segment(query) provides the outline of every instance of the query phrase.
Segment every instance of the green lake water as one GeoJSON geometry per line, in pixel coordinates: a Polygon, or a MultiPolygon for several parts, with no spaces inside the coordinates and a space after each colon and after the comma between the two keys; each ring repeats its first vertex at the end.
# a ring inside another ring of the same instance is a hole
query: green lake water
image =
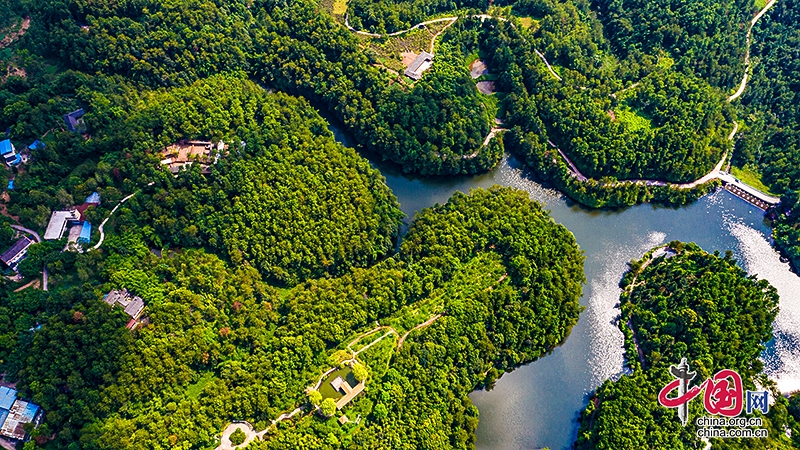
{"type": "MultiPolygon", "coordinates": [[[[783,392],[800,391],[800,280],[770,246],[770,229],[763,221],[763,212],[722,189],[692,204],[676,209],[646,204],[614,211],[585,209],[563,195],[532,180],[513,156],[507,156],[492,172],[470,177],[425,178],[405,176],[394,166],[365,154],[386,178],[386,182],[398,198],[408,221],[416,211],[446,201],[454,192],[500,185],[509,186],[528,191],[533,199],[543,203],[554,219],[572,231],[586,256],[586,284],[581,302],[586,308],[566,342],[548,355],[503,376],[491,391],[476,391],[469,396],[480,411],[480,422],[477,433],[477,448],[490,450],[550,448],[554,450],[570,447],[577,434],[577,418],[592,391],[606,379],[624,374],[623,336],[613,321],[620,313],[618,284],[630,259],[639,258],[653,246],[673,240],[692,241],[708,251],[731,249],[744,269],[768,280],[777,288],[781,298],[781,310],[775,324],[775,337],[762,356],[767,372],[783,392]]],[[[355,143],[338,126],[331,126],[337,140],[350,147],[355,143]]]]}

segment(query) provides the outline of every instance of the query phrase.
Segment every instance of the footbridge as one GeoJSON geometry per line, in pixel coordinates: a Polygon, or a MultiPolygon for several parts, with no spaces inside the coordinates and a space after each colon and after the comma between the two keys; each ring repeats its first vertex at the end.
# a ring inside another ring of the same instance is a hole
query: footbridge
{"type": "Polygon", "coordinates": [[[725,189],[739,197],[763,210],[766,210],[780,203],[780,198],[768,195],[742,182],[729,173],[723,171],[719,171],[717,176],[724,184],[725,189]]]}

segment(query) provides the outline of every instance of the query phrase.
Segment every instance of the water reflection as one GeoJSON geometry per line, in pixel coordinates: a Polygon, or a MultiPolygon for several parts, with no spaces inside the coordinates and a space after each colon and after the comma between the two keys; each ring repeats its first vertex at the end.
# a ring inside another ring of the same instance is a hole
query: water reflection
{"type": "Polygon", "coordinates": [[[770,342],[762,357],[767,375],[777,383],[779,390],[786,393],[800,391],[800,289],[797,282],[797,276],[789,270],[789,264],[780,262],[778,253],[770,246],[770,242],[758,231],[732,219],[729,224],[730,231],[739,241],[739,248],[744,257],[743,264],[748,273],[757,275],[758,279],[766,279],[776,288],[780,297],[780,309],[774,324],[774,339],[770,342]]]}
{"type": "MultiPolygon", "coordinates": [[[[456,191],[466,192],[474,188],[486,188],[495,184],[511,186],[528,191],[532,198],[545,204],[554,219],[571,229],[586,255],[586,284],[581,302],[586,308],[566,342],[546,357],[504,375],[491,392],[477,391],[470,396],[482,413],[477,434],[477,448],[485,449],[569,448],[577,433],[576,418],[585,405],[589,394],[606,379],[614,377],[623,372],[623,336],[613,321],[618,314],[619,282],[630,259],[639,258],[649,249],[661,243],[676,240],[695,242],[707,251],[731,249],[745,269],[767,279],[777,288],[781,298],[781,311],[775,323],[775,338],[763,356],[767,372],[783,391],[800,390],[800,278],[789,271],[769,244],[770,229],[764,224],[761,211],[725,191],[718,191],[690,205],[679,208],[644,205],[618,210],[590,210],[574,203],[558,192],[532,180],[514,157],[508,156],[490,173],[469,177],[423,178],[406,176],[395,166],[380,161],[372,155],[365,155],[382,172],[408,218],[423,208],[444,203],[456,191]]],[[[351,146],[355,144],[341,128],[333,126],[332,130],[339,141],[351,146]]]]}

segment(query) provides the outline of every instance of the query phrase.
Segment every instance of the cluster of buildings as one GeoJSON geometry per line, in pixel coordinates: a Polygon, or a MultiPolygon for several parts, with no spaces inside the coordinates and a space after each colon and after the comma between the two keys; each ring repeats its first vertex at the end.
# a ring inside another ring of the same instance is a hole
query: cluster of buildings
{"type": "MultiPolygon", "coordinates": [[[[0,142],[0,155],[7,166],[12,167],[17,166],[28,161],[28,153],[18,153],[14,145],[9,139],[6,139],[0,142]]],[[[39,140],[36,140],[26,148],[30,150],[44,149],[45,144],[39,140]]]]}
{"type": "MultiPolygon", "coordinates": [[[[61,240],[68,232],[68,242],[65,250],[80,250],[80,245],[88,245],[91,239],[92,225],[83,217],[84,213],[89,206],[95,206],[100,204],[100,195],[94,191],[83,204],[73,209],[56,211],[52,212],[49,222],[43,237],[44,240],[61,240]]],[[[0,268],[16,271],[19,263],[26,258],[29,247],[36,242],[28,236],[21,236],[13,245],[0,255],[0,268]]]]}
{"type": "Polygon", "coordinates": [[[8,387],[0,386],[0,436],[15,440],[24,441],[28,436],[24,429],[25,424],[31,423],[36,427],[41,423],[43,414],[40,407],[17,398],[17,390],[8,387]]]}
{"type": "Polygon", "coordinates": [[[111,291],[103,297],[103,301],[110,305],[112,307],[118,306],[124,309],[124,312],[130,316],[131,318],[126,326],[130,331],[139,324],[145,305],[143,299],[130,293],[127,289],[123,288],[122,290],[113,290],[111,291]]]}
{"type": "MultiPolygon", "coordinates": [[[[0,141],[0,155],[7,166],[12,167],[20,164],[26,162],[27,154],[18,153],[15,147],[9,139],[0,141]]],[[[83,117],[85,113],[83,109],[79,109],[63,116],[63,118],[68,130],[74,133],[79,133],[83,134],[88,130],[83,117]]],[[[28,150],[35,150],[44,148],[45,144],[39,140],[35,140],[32,144],[28,146],[28,150]]]]}
{"type": "Polygon", "coordinates": [[[91,238],[92,224],[85,219],[84,214],[87,209],[91,206],[96,206],[100,204],[100,198],[99,193],[95,192],[88,196],[83,204],[69,210],[63,210],[53,211],[45,232],[43,238],[45,240],[58,240],[63,238],[66,232],[68,239],[67,249],[77,249],[79,244],[89,244],[91,238]]]}
{"type": "Polygon", "coordinates": [[[162,157],[161,164],[165,165],[172,174],[176,175],[183,169],[187,169],[194,164],[199,164],[201,168],[201,172],[207,174],[211,172],[211,165],[217,162],[227,149],[227,146],[222,140],[215,144],[207,141],[189,141],[183,140],[166,148],[161,151],[162,157]]]}

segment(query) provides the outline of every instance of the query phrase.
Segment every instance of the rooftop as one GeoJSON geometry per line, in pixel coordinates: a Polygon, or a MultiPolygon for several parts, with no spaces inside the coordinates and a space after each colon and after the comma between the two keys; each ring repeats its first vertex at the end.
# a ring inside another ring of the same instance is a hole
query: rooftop
{"type": "Polygon", "coordinates": [[[424,51],[420,53],[404,72],[406,76],[415,80],[419,80],[421,77],[423,72],[429,68],[432,64],[433,55],[424,51]]]}
{"type": "Polygon", "coordinates": [[[364,383],[363,381],[359,383],[352,387],[350,385],[347,381],[343,381],[341,387],[345,395],[339,399],[336,403],[337,409],[340,409],[347,405],[351,401],[359,394],[363,391],[364,387],[364,383]]]}
{"type": "Polygon", "coordinates": [[[24,236],[17,241],[7,250],[0,256],[0,261],[7,265],[13,264],[17,258],[19,254],[27,250],[27,249],[34,241],[27,237],[28,236],[24,236]]]}
{"type": "Polygon", "coordinates": [[[84,221],[80,234],[77,240],[78,243],[83,243],[88,244],[91,239],[91,234],[92,226],[88,221],[84,221]]]}
{"type": "Polygon", "coordinates": [[[0,155],[5,155],[14,151],[13,145],[12,145],[10,140],[6,139],[7,140],[0,141],[0,155]]]}
{"type": "Polygon", "coordinates": [[[15,439],[21,440],[25,438],[26,434],[23,424],[35,422],[40,409],[37,405],[20,400],[16,400],[13,405],[9,410],[9,414],[0,428],[0,435],[6,436],[15,439]]]}
{"type": "Polygon", "coordinates": [[[219,141],[216,145],[208,141],[189,141],[183,140],[166,148],[161,151],[162,157],[161,163],[167,166],[172,173],[178,173],[181,169],[190,167],[195,162],[199,163],[203,173],[210,173],[210,164],[216,162],[228,147],[223,141],[219,141]]]}
{"type": "Polygon", "coordinates": [[[132,317],[133,319],[137,319],[140,317],[145,305],[144,304],[143,299],[130,293],[126,288],[121,290],[113,290],[107,294],[103,299],[106,303],[112,306],[118,305],[124,308],[125,313],[132,317]]]}
{"type": "Polygon", "coordinates": [[[94,192],[88,196],[85,201],[85,203],[92,204],[100,204],[101,199],[99,193],[95,192],[94,192]]]}
{"type": "Polygon", "coordinates": [[[334,389],[338,391],[341,390],[342,385],[345,381],[339,376],[338,376],[333,380],[332,379],[331,384],[334,389]]]}
{"type": "Polygon", "coordinates": [[[62,238],[68,222],[76,223],[80,221],[80,213],[75,209],[67,211],[54,211],[52,214],[43,238],[46,240],[57,240],[62,238]]]}
{"type": "Polygon", "coordinates": [[[80,132],[84,131],[85,125],[83,118],[85,113],[82,108],[62,116],[69,130],[72,132],[80,131],[80,132]]]}
{"type": "Polygon", "coordinates": [[[12,406],[15,400],[16,400],[17,392],[16,390],[6,387],[0,386],[0,410],[9,410],[12,406]]]}

